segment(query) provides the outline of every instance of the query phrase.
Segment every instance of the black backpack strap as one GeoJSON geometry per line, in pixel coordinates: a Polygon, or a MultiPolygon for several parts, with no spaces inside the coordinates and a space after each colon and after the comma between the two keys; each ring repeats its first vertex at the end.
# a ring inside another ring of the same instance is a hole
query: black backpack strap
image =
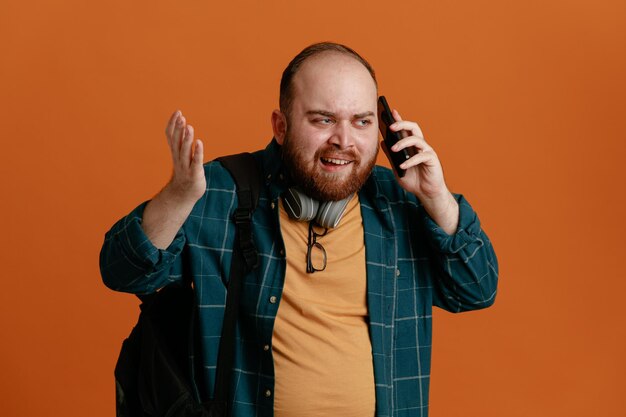
{"type": "Polygon", "coordinates": [[[250,153],[244,153],[216,158],[230,173],[236,184],[238,199],[238,207],[233,214],[236,227],[235,244],[233,250],[225,311],[217,363],[215,388],[213,402],[227,404],[231,380],[235,349],[235,332],[243,277],[258,265],[258,254],[253,241],[252,230],[252,215],[257,205],[262,184],[262,178],[256,161],[250,153]]]}
{"type": "Polygon", "coordinates": [[[237,242],[243,254],[247,267],[251,270],[257,266],[258,260],[257,252],[252,239],[252,215],[257,205],[261,187],[262,186],[261,177],[255,158],[249,153],[240,153],[240,154],[225,156],[216,159],[230,172],[236,184],[238,200],[238,207],[235,211],[234,216],[236,227],[237,240],[235,248],[237,248],[237,242]]]}

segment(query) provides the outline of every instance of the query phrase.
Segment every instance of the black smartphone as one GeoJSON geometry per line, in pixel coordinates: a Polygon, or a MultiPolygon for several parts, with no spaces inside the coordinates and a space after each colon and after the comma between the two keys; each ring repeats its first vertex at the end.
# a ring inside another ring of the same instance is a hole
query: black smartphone
{"type": "Polygon", "coordinates": [[[409,136],[409,132],[403,130],[395,132],[389,129],[389,125],[393,124],[395,121],[390,108],[386,99],[384,96],[380,96],[378,100],[378,117],[379,127],[384,143],[387,148],[390,157],[389,159],[398,177],[403,177],[406,171],[398,167],[415,154],[414,148],[404,149],[397,152],[392,152],[391,147],[401,139],[409,136]]]}

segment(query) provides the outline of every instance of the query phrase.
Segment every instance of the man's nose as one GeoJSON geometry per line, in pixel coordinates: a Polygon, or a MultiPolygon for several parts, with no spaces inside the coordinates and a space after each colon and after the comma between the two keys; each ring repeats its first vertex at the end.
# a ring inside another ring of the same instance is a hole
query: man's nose
{"type": "Polygon", "coordinates": [[[347,122],[338,122],[335,126],[332,132],[332,136],[329,140],[330,143],[336,146],[341,149],[346,149],[354,145],[354,141],[351,130],[351,125],[347,122]]]}

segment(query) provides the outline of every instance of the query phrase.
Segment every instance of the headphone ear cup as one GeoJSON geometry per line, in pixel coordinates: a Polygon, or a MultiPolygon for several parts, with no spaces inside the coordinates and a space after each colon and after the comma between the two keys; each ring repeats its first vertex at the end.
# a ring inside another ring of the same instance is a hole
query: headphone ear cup
{"type": "Polygon", "coordinates": [[[298,188],[289,188],[283,196],[284,207],[290,218],[300,221],[310,221],[314,219],[321,226],[327,228],[335,228],[339,223],[353,195],[339,201],[327,201],[321,203],[307,195],[298,188]]]}
{"type": "Polygon", "coordinates": [[[319,202],[313,199],[305,194],[297,188],[289,188],[283,197],[284,207],[289,216],[294,219],[300,221],[309,221],[315,218],[319,208],[319,202]]]}
{"type": "Polygon", "coordinates": [[[328,228],[335,228],[339,223],[345,211],[350,200],[352,199],[353,195],[351,195],[345,199],[338,201],[328,201],[321,203],[316,216],[316,222],[323,227],[328,228]]]}

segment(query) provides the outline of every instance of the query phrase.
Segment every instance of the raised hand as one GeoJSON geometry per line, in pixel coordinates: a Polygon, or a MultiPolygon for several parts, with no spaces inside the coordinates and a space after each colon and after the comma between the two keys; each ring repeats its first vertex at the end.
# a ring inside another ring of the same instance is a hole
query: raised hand
{"type": "Polygon", "coordinates": [[[386,153],[399,151],[413,146],[417,152],[412,157],[399,166],[407,171],[403,178],[397,177],[398,182],[405,190],[414,194],[420,201],[430,216],[449,234],[454,233],[458,224],[458,204],[448,189],[445,183],[442,166],[435,151],[425,140],[422,132],[417,123],[403,120],[395,108],[392,112],[396,122],[388,127],[394,131],[404,130],[408,132],[409,136],[400,140],[390,149],[383,148],[386,153]]]}
{"type": "Polygon", "coordinates": [[[173,174],[167,185],[148,203],[143,212],[142,227],[146,235],[155,246],[160,249],[165,249],[169,246],[189,215],[195,204],[204,194],[206,187],[206,181],[203,166],[203,143],[197,139],[194,146],[194,131],[192,125],[187,125],[184,117],[180,111],[176,111],[169,120],[166,129],[166,135],[173,159],[173,174]]]}
{"type": "Polygon", "coordinates": [[[170,148],[173,162],[173,172],[171,180],[166,187],[173,197],[177,198],[183,203],[194,203],[204,194],[206,187],[206,181],[203,166],[203,143],[199,140],[195,140],[195,148],[194,145],[194,130],[192,126],[187,124],[185,118],[180,111],[176,111],[170,118],[165,131],[168,144],[170,148]]]}

